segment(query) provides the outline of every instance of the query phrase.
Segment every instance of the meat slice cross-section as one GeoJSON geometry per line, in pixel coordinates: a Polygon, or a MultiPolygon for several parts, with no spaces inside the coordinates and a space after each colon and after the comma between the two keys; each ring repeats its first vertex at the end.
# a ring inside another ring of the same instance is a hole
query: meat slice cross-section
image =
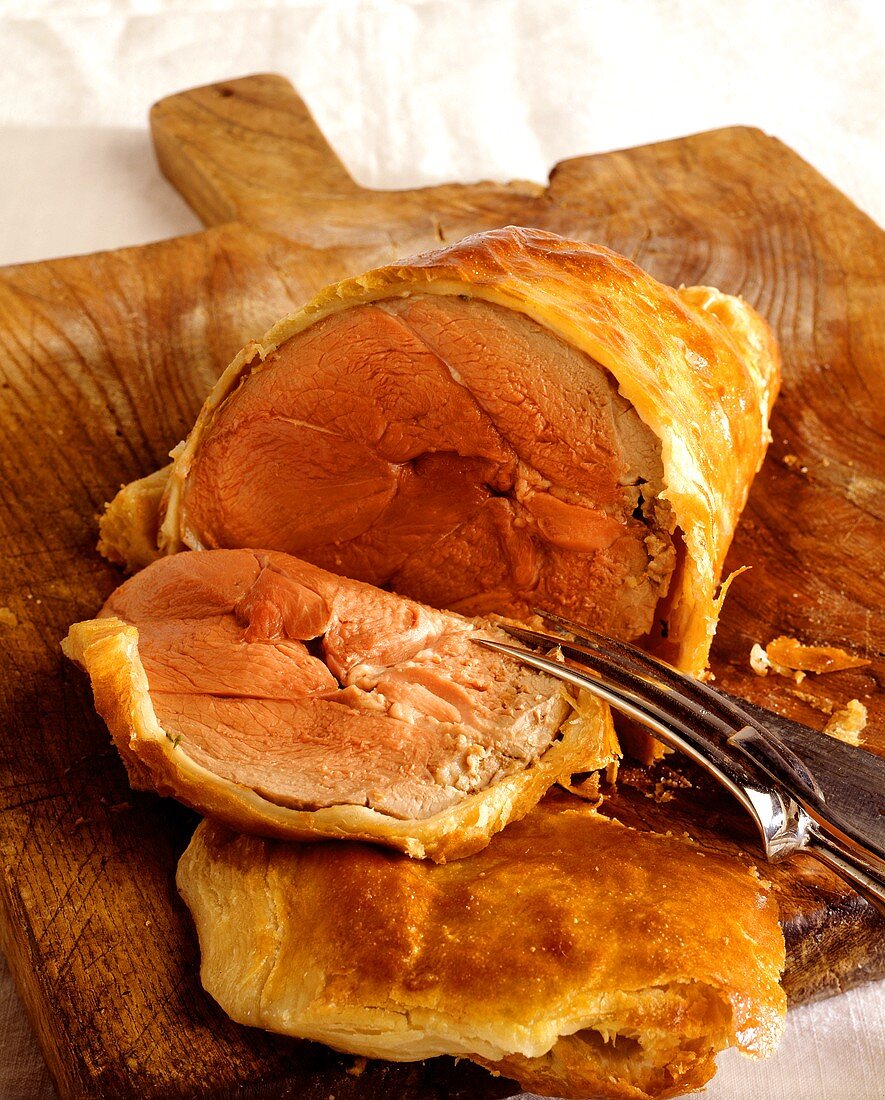
{"type": "Polygon", "coordinates": [[[525,618],[535,605],[563,610],[619,636],[636,637],[651,631],[656,605],[667,589],[675,562],[667,508],[658,499],[663,475],[659,442],[621,395],[612,376],[585,354],[519,312],[451,295],[384,299],[334,314],[288,340],[219,408],[194,457],[181,502],[192,544],[207,547],[269,546],[301,556],[321,566],[469,614],[496,612],[525,618]]]}
{"type": "Polygon", "coordinates": [[[572,699],[555,680],[474,644],[477,637],[505,637],[493,624],[435,610],[272,551],[216,550],[163,558],[119,587],[96,619],[73,626],[64,650],[90,672],[98,708],[108,724],[136,785],[175,795],[196,808],[245,830],[277,836],[358,835],[391,843],[413,854],[447,858],[481,847],[495,830],[527,811],[553,782],[605,766],[617,751],[604,710],[587,699],[572,699]]]}

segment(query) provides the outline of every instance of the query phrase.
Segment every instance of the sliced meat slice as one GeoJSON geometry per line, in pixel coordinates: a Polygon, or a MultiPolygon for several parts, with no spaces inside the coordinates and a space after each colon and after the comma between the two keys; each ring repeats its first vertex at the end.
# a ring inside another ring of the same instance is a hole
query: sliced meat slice
{"type": "Polygon", "coordinates": [[[610,763],[617,751],[606,710],[587,699],[571,701],[558,682],[475,645],[476,637],[505,637],[493,624],[434,610],[274,551],[218,550],[183,554],[159,560],[116,590],[97,619],[74,625],[64,644],[65,652],[89,671],[97,703],[136,785],[167,793],[244,831],[284,837],[353,836],[382,841],[413,854],[442,860],[477,850],[508,821],[526,813],[550,785],[577,772],[594,771],[610,763]]]}

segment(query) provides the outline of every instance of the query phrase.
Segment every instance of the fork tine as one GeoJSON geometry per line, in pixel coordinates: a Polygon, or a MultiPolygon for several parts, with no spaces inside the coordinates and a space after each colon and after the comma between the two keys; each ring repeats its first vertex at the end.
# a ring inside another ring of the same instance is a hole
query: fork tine
{"type": "MultiPolygon", "coordinates": [[[[609,680],[602,671],[584,666],[579,667],[514,646],[484,638],[476,638],[476,643],[486,648],[514,657],[523,663],[553,676],[558,679],[586,689],[645,724],[655,717],[647,708],[646,701],[609,680]]],[[[668,743],[676,741],[678,747],[683,747],[682,740],[668,727],[661,734],[668,743]]],[[[519,628],[514,628],[513,633],[525,633],[545,642],[549,640],[547,636],[519,628]]],[[[679,719],[674,715],[675,723],[679,719]]],[[[564,646],[569,649],[567,641],[564,646]]]]}
{"type": "MultiPolygon", "coordinates": [[[[574,642],[566,637],[546,634],[517,625],[501,623],[498,627],[509,635],[525,643],[540,646],[556,646],[589,668],[601,668],[620,678],[629,677],[645,686],[650,685],[659,689],[666,687],[691,701],[689,692],[680,680],[678,686],[664,682],[662,676],[654,669],[654,678],[650,680],[650,672],[645,670],[640,663],[620,655],[601,643],[590,646],[580,641],[574,642]]],[[[721,716],[711,713],[707,718],[726,738],[735,732],[735,723],[724,721],[721,716]]]]}
{"type": "MultiPolygon", "coordinates": [[[[823,791],[806,765],[773,731],[765,727],[736,702],[697,679],[679,671],[669,664],[629,643],[608,638],[568,619],[539,609],[532,609],[542,620],[570,633],[577,639],[576,651],[581,659],[604,664],[609,671],[616,670],[628,677],[634,677],[662,691],[674,692],[683,697],[686,706],[694,713],[698,707],[707,722],[716,726],[724,736],[731,737],[744,727],[749,727],[758,734],[753,743],[766,758],[767,764],[774,774],[786,775],[803,786],[806,792],[821,802],[825,802],[823,791]]],[[[502,624],[502,629],[509,632],[510,628],[502,624]]]]}
{"type": "MultiPolygon", "coordinates": [[[[735,725],[750,725],[759,730],[759,722],[730,698],[710,687],[702,681],[679,670],[670,664],[630,643],[610,638],[561,616],[533,608],[534,613],[543,620],[573,635],[579,645],[587,646],[594,657],[616,663],[626,671],[631,671],[644,678],[651,675],[701,705],[734,731],[735,725]]],[[[780,745],[779,739],[768,731],[764,732],[780,745]]]]}
{"type": "MultiPolygon", "coordinates": [[[[546,622],[551,622],[561,629],[573,634],[578,643],[586,646],[599,658],[616,662],[627,671],[633,671],[641,675],[652,675],[698,703],[734,730],[735,723],[759,728],[758,722],[735,702],[711,688],[701,680],[683,673],[668,663],[627,642],[609,638],[566,618],[534,608],[534,612],[546,622]]],[[[780,744],[777,737],[765,730],[767,735],[780,744]]]]}
{"type": "MultiPolygon", "coordinates": [[[[588,651],[587,647],[573,642],[566,638],[543,634],[517,625],[500,624],[504,632],[527,644],[557,647],[569,661],[577,663],[594,684],[602,680],[608,688],[617,690],[643,707],[653,707],[661,719],[684,725],[689,724],[694,731],[703,731],[706,738],[710,737],[706,729],[711,726],[725,739],[735,732],[735,726],[721,720],[681,692],[610,654],[602,650],[588,651]]],[[[559,663],[554,662],[556,668],[564,667],[559,663]]],[[[520,656],[525,652],[518,650],[520,656]]]]}
{"type": "MultiPolygon", "coordinates": [[[[569,619],[534,607],[532,611],[546,623],[554,624],[558,629],[570,633],[580,643],[588,646],[593,650],[607,656],[617,655],[658,675],[678,684],[684,691],[691,692],[701,686],[712,698],[712,703],[727,702],[700,681],[680,671],[673,666],[630,643],[607,637],[569,619]]],[[[739,708],[726,707],[733,712],[737,712],[739,708]]],[[[741,714],[742,721],[747,717],[741,714]]]]}
{"type": "Polygon", "coordinates": [[[742,726],[751,722],[751,718],[700,681],[681,672],[630,644],[606,637],[559,616],[536,611],[546,621],[551,621],[574,636],[576,641],[563,637],[549,636],[518,626],[499,624],[505,632],[536,644],[553,644],[569,648],[579,660],[600,665],[611,673],[681,697],[687,707],[699,708],[704,712],[703,717],[717,727],[724,736],[729,736],[742,726]]]}

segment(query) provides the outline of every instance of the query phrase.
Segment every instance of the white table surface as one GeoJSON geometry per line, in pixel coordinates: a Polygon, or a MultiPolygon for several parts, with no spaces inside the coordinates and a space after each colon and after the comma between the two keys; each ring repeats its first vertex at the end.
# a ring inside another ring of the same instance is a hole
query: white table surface
{"type": "MultiPolygon", "coordinates": [[[[146,127],[147,108],[155,99],[186,87],[258,71],[277,71],[292,79],[356,179],[368,186],[391,187],[480,178],[543,178],[555,160],[738,123],[757,125],[788,143],[880,222],[885,221],[885,5],[875,0],[701,3],[684,0],[389,0],[275,4],[258,0],[33,0],[21,3],[0,2],[0,264],[129,245],[195,230],[200,225],[155,169],[146,127]]],[[[885,982],[790,1012],[786,1038],[774,1059],[756,1064],[728,1051],[706,1096],[713,1100],[872,1100],[885,1097],[885,982]]],[[[54,1093],[20,1003],[0,957],[0,1100],[48,1100],[54,1093]]]]}

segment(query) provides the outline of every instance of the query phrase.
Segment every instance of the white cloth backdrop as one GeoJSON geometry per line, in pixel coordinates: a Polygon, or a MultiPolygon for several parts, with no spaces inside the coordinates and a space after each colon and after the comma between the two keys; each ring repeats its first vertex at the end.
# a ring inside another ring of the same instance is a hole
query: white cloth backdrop
{"type": "MultiPolygon", "coordinates": [[[[147,108],[157,98],[189,86],[259,71],[278,71],[292,79],[353,174],[365,186],[396,187],[463,178],[543,178],[556,159],[653,141],[735,123],[755,124],[787,142],[879,221],[885,220],[885,6],[878,0],[732,0],[728,5],[674,0],[352,0],[275,4],[258,0],[32,0],[18,4],[0,2],[0,264],[134,244],[195,230],[199,223],[155,170],[146,127],[147,108]]],[[[885,1096],[885,983],[791,1012],[786,1040],[774,1060],[756,1065],[729,1051],[707,1096],[712,1100],[873,1100],[885,1096]]],[[[0,958],[0,1100],[44,1100],[54,1093],[6,969],[0,958]]]]}

